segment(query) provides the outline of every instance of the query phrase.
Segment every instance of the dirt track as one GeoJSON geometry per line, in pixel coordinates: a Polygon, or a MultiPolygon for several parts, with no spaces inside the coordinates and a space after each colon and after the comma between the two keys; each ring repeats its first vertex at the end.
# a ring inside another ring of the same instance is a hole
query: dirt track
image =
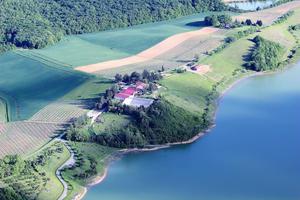
{"type": "Polygon", "coordinates": [[[185,33],[177,34],[166,39],[154,46],[136,55],[121,59],[103,62],[84,66],[78,67],[74,69],[88,73],[92,73],[101,71],[109,69],[116,68],[124,66],[129,65],[145,62],[155,58],[167,52],[186,41],[192,38],[200,36],[206,36],[211,34],[219,30],[220,29],[208,27],[195,31],[187,32],[185,33]]]}

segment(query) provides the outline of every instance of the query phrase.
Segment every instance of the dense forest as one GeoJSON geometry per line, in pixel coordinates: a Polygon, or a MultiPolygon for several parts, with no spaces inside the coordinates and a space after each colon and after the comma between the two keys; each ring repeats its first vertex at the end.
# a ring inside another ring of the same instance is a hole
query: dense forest
{"type": "Polygon", "coordinates": [[[208,10],[213,11],[226,10],[226,6],[219,0],[0,0],[0,52],[16,47],[31,48],[41,48],[59,41],[64,35],[85,33],[135,25],[150,22],[164,20],[190,14],[208,10]]]}

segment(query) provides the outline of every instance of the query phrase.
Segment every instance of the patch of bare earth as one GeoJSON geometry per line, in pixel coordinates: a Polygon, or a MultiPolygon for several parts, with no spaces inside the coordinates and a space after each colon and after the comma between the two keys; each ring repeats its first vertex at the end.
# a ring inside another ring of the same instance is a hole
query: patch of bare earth
{"type": "Polygon", "coordinates": [[[242,14],[233,18],[237,19],[239,21],[245,21],[246,19],[250,19],[253,21],[262,20],[265,25],[270,25],[277,19],[284,14],[291,10],[294,10],[300,7],[300,0],[294,0],[296,1],[289,2],[276,7],[271,8],[255,12],[251,12],[242,14]]]}
{"type": "Polygon", "coordinates": [[[178,47],[178,46],[191,39],[197,37],[205,37],[214,33],[218,31],[219,29],[208,27],[195,31],[187,32],[179,34],[177,34],[168,38],[154,46],[136,55],[121,59],[103,62],[95,64],[83,66],[75,68],[77,70],[89,73],[93,73],[101,71],[109,70],[115,68],[117,68],[129,65],[140,64],[157,58],[169,51],[173,49],[178,47]]]}

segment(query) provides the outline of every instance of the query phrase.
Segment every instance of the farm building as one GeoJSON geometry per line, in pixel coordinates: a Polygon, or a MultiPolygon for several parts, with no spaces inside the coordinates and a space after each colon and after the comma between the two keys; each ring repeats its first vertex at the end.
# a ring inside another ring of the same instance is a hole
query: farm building
{"type": "Polygon", "coordinates": [[[139,80],[136,84],[136,89],[138,90],[142,90],[146,89],[147,86],[148,85],[140,81],[139,80]]]}
{"type": "Polygon", "coordinates": [[[126,98],[123,103],[123,104],[134,107],[140,107],[142,106],[146,108],[150,106],[153,102],[154,101],[153,99],[149,99],[136,97],[131,96],[131,97],[126,98]]]}
{"type": "Polygon", "coordinates": [[[135,94],[136,92],[136,88],[134,87],[129,87],[125,89],[124,89],[120,92],[115,95],[115,98],[119,100],[124,100],[129,97],[135,94]]]}

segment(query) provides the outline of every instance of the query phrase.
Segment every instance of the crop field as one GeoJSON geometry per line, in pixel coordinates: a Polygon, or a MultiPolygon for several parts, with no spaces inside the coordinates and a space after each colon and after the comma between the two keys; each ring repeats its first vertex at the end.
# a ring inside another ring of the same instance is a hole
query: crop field
{"type": "Polygon", "coordinates": [[[55,133],[59,133],[63,127],[60,125],[52,123],[41,123],[24,121],[22,122],[16,122],[4,123],[0,124],[0,158],[6,155],[17,154],[23,155],[34,151],[39,148],[46,143],[55,136],[55,133]]]}
{"type": "Polygon", "coordinates": [[[57,69],[59,68],[50,67],[46,65],[28,58],[12,53],[6,53],[0,57],[0,94],[5,94],[4,99],[8,102],[10,122],[11,121],[25,120],[29,118],[35,113],[45,106],[61,97],[87,80],[88,76],[79,73],[57,69]]]}
{"type": "Polygon", "coordinates": [[[199,59],[206,57],[206,52],[210,51],[215,48],[219,46],[222,41],[224,37],[225,30],[220,30],[211,35],[205,35],[198,37],[194,37],[180,44],[174,48],[148,61],[136,64],[126,65],[121,67],[109,69],[103,71],[95,72],[108,77],[112,77],[117,73],[126,74],[124,73],[129,73],[133,71],[141,71],[145,69],[152,70],[157,70],[164,66],[164,68],[168,70],[177,68],[193,60],[196,54],[201,58],[199,59]]]}
{"type": "Polygon", "coordinates": [[[162,86],[166,88],[166,90],[162,92],[163,97],[177,106],[181,107],[191,112],[196,112],[197,114],[202,113],[205,106],[205,96],[210,92],[215,81],[208,79],[210,78],[193,73],[187,72],[182,74],[174,74],[169,77],[165,78],[160,82],[162,86]]]}
{"type": "Polygon", "coordinates": [[[74,67],[101,62],[109,60],[124,58],[138,53],[156,44],[170,36],[180,33],[195,30],[197,30],[203,26],[199,22],[209,13],[201,13],[203,14],[198,14],[167,21],[152,23],[114,30],[68,37],[61,42],[53,46],[40,50],[34,51],[40,56],[44,56],[48,59],[56,60],[56,61],[70,65],[74,67]]]}
{"type": "Polygon", "coordinates": [[[0,98],[0,123],[3,122],[7,122],[8,117],[7,108],[7,104],[5,100],[0,98]]]}
{"type": "Polygon", "coordinates": [[[57,101],[46,106],[31,117],[29,121],[34,122],[55,123],[60,123],[62,124],[70,122],[72,119],[77,118],[85,114],[88,110],[84,108],[84,105],[79,101],[57,101]]]}

